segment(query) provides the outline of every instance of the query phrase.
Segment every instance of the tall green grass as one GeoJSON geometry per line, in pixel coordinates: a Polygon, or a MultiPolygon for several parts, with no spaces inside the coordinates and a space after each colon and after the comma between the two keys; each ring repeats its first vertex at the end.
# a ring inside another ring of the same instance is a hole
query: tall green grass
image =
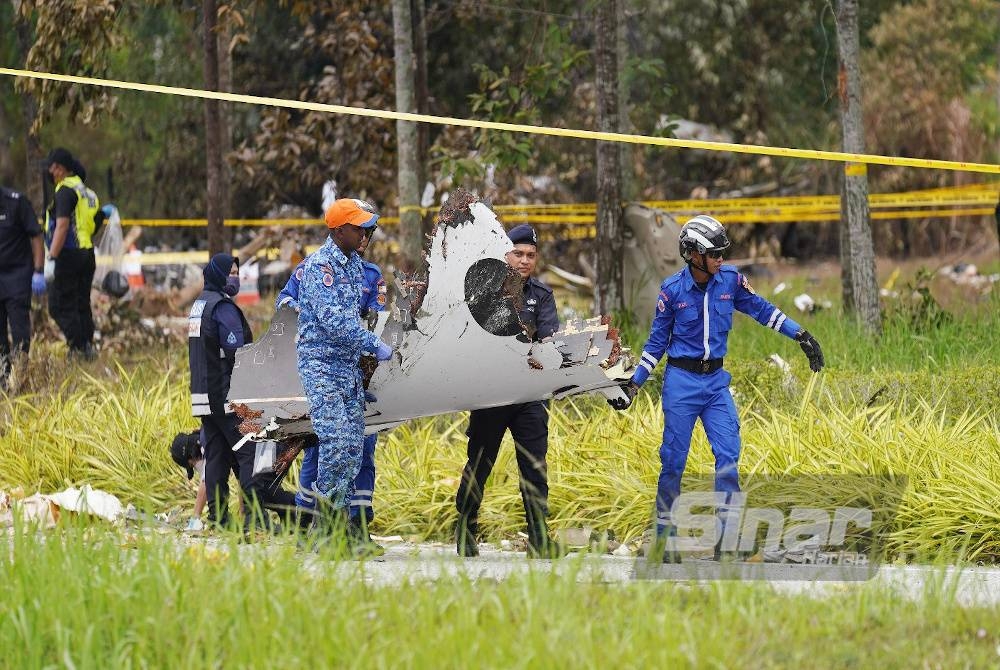
{"type": "Polygon", "coordinates": [[[41,538],[18,527],[0,557],[0,650],[0,666],[29,670],[53,667],[87,668],[430,667],[576,668],[617,667],[990,667],[996,664],[1000,630],[1000,610],[959,606],[949,581],[941,578],[922,591],[907,595],[876,584],[855,585],[819,598],[777,592],[770,584],[725,582],[703,585],[643,581],[611,586],[597,582],[571,558],[560,571],[537,570],[501,581],[463,578],[424,582],[415,573],[389,588],[367,583],[367,563],[304,561],[288,547],[184,546],[159,535],[135,538],[68,523],[41,538]]]}
{"type": "MultiPolygon", "coordinates": [[[[931,371],[912,371],[913,389],[903,384],[871,401],[867,387],[860,392],[834,371],[817,377],[801,370],[790,378],[768,371],[751,384],[737,375],[733,385],[741,408],[743,448],[741,471],[745,477],[763,473],[794,475],[899,475],[909,481],[889,543],[894,555],[929,557],[967,553],[971,558],[994,561],[1000,558],[1000,515],[994,503],[1000,496],[1000,428],[987,396],[961,404],[962,380],[952,388],[931,371]]],[[[9,401],[11,424],[0,436],[0,488],[50,491],[86,482],[146,509],[189,508],[194,492],[167,454],[172,434],[189,427],[187,384],[178,372],[151,381],[145,372],[119,370],[113,380],[85,376],[51,397],[23,396],[9,401]]],[[[550,504],[554,528],[587,525],[614,531],[620,539],[637,538],[649,525],[657,475],[663,418],[654,381],[628,412],[618,413],[592,398],[553,403],[550,422],[550,504]]],[[[450,415],[411,422],[379,437],[375,532],[446,540],[455,517],[453,502],[466,452],[465,415],[450,415]]],[[[509,537],[524,526],[513,444],[507,439],[487,490],[481,521],[489,538],[509,537]]],[[[687,471],[693,475],[712,472],[712,457],[702,429],[696,429],[687,471]]],[[[996,368],[983,367],[983,384],[997,386],[996,368]]],[[[803,505],[819,491],[803,490],[803,505]]]]}

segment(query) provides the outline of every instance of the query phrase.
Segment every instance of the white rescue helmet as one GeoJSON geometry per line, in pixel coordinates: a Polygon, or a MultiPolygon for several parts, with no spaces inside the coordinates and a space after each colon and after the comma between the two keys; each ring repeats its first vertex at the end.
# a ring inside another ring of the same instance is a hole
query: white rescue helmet
{"type": "Polygon", "coordinates": [[[681,256],[686,262],[690,262],[692,253],[704,254],[710,251],[723,251],[729,248],[731,244],[724,227],[718,220],[711,216],[702,214],[691,219],[683,226],[679,235],[679,251],[681,256]]]}

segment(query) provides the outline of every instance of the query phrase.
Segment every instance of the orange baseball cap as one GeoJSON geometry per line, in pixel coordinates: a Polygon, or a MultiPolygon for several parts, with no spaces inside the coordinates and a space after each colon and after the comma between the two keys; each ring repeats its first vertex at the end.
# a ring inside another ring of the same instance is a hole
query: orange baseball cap
{"type": "Polygon", "coordinates": [[[325,221],[328,228],[333,229],[348,224],[368,229],[376,227],[379,215],[372,205],[362,200],[350,198],[342,198],[335,201],[325,212],[325,221]]]}

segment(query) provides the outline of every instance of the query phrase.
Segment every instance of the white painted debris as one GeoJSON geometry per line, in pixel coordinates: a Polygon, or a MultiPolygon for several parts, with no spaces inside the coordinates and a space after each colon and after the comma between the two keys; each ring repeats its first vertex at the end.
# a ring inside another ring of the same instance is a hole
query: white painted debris
{"type": "Polygon", "coordinates": [[[769,361],[787,375],[791,373],[791,366],[782,357],[775,353],[776,354],[771,354],[768,358],[769,361]]]}
{"type": "Polygon", "coordinates": [[[804,293],[793,298],[793,303],[795,304],[796,308],[803,312],[810,312],[814,310],[815,306],[815,302],[812,297],[804,293]]]}
{"type": "Polygon", "coordinates": [[[47,496],[49,500],[64,510],[97,516],[112,522],[118,521],[124,515],[124,507],[118,498],[111,494],[92,488],[89,484],[85,484],[81,489],[72,488],[47,496]]]}
{"type": "Polygon", "coordinates": [[[635,553],[631,547],[627,544],[622,544],[611,553],[615,556],[626,557],[631,556],[635,553]]]}
{"type": "Polygon", "coordinates": [[[787,284],[785,282],[781,282],[775,286],[772,292],[772,295],[777,295],[784,291],[787,287],[787,284]]]}
{"type": "Polygon", "coordinates": [[[92,515],[114,522],[122,519],[125,511],[120,501],[115,496],[93,488],[85,484],[82,489],[72,488],[50,495],[38,493],[22,499],[0,491],[0,527],[11,527],[16,517],[26,523],[36,524],[42,527],[50,527],[55,525],[62,511],[92,515]]]}
{"type": "Polygon", "coordinates": [[[993,284],[1000,280],[1000,273],[988,275],[982,275],[978,273],[978,268],[973,264],[958,264],[951,266],[947,266],[939,271],[939,274],[956,284],[963,286],[968,286],[983,292],[987,292],[991,289],[993,284]]]}

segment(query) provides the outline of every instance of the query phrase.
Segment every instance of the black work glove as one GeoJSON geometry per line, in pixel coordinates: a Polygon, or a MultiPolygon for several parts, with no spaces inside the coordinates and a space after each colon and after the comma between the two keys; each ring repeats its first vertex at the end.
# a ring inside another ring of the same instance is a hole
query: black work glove
{"type": "Polygon", "coordinates": [[[621,384],[620,387],[627,397],[627,399],[618,398],[608,399],[608,404],[614,409],[620,411],[624,410],[631,406],[632,403],[639,391],[639,387],[634,382],[631,381],[621,384]]]}
{"type": "Polygon", "coordinates": [[[825,363],[823,353],[817,340],[807,331],[801,330],[796,334],[795,339],[799,344],[808,359],[810,369],[814,372],[818,372],[823,368],[825,363]]]}

